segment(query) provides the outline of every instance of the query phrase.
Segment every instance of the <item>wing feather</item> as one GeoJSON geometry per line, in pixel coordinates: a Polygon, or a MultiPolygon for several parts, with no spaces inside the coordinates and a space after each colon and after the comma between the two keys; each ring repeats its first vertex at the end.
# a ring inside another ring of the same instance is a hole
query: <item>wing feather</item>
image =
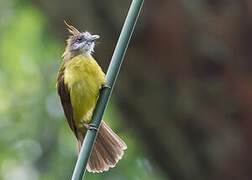
{"type": "Polygon", "coordinates": [[[65,115],[68,123],[70,127],[77,137],[77,131],[76,127],[74,123],[73,116],[72,103],[71,105],[70,93],[67,86],[64,82],[64,77],[65,63],[65,59],[62,64],[58,73],[57,81],[56,85],[57,91],[61,101],[62,107],[63,105],[64,113],[65,115]]]}

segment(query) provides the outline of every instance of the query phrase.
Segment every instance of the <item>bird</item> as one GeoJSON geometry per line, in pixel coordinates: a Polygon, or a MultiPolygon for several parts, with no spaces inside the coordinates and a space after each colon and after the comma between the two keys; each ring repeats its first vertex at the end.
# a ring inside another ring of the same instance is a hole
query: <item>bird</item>
{"type": "Polygon", "coordinates": [[[79,153],[88,129],[98,131],[97,137],[92,150],[86,169],[90,172],[98,173],[106,171],[115,166],[122,157],[127,146],[123,140],[102,120],[99,129],[92,124],[91,123],[92,116],[100,93],[101,88],[109,88],[106,84],[106,78],[105,74],[92,55],[93,55],[96,40],[101,37],[98,35],[92,35],[89,31],[80,32],[78,29],[64,21],[67,28],[70,33],[70,35],[66,41],[66,47],[62,57],[63,59],[57,76],[56,87],[66,119],[70,127],[77,139],[79,153]]]}

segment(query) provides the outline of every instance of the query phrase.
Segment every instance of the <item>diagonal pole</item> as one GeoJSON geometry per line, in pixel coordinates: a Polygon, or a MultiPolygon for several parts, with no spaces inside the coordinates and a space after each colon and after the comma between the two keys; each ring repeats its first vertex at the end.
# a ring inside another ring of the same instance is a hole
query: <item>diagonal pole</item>
{"type": "MultiPolygon", "coordinates": [[[[117,77],[127,48],[132,34],[137,20],[143,4],[144,0],[133,0],[128,13],[124,24],[118,41],[113,54],[106,76],[107,81],[107,85],[112,88],[106,88],[102,89],[95,108],[91,123],[96,125],[96,127],[99,127],[104,113],[109,100],[117,77]]],[[[84,179],[87,163],[89,158],[96,138],[97,132],[95,131],[88,130],[83,143],[76,165],[72,176],[72,180],[80,180],[84,179]]]]}

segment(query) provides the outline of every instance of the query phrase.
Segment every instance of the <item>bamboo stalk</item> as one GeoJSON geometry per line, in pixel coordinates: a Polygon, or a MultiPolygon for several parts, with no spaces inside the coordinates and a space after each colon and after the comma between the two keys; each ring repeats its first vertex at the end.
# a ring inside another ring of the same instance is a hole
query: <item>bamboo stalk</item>
{"type": "MultiPolygon", "coordinates": [[[[137,20],[143,4],[144,0],[133,0],[129,10],[124,24],[116,46],[106,75],[107,85],[112,88],[106,88],[102,89],[95,108],[91,123],[96,125],[96,127],[99,127],[104,113],[112,92],[115,82],[117,77],[130,40],[132,34],[137,20]]],[[[95,131],[88,130],[83,143],[76,165],[73,173],[72,180],[79,180],[84,179],[87,163],[89,158],[96,138],[97,132],[95,131]]]]}

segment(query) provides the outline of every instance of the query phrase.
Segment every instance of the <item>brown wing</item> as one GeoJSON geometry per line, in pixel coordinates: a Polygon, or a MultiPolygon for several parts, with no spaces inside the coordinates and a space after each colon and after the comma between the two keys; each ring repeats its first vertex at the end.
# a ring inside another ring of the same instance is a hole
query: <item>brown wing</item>
{"type": "Polygon", "coordinates": [[[77,137],[77,130],[74,124],[73,118],[73,114],[71,102],[70,97],[70,93],[67,86],[64,82],[64,75],[65,65],[65,61],[63,61],[63,62],[58,73],[57,81],[56,85],[59,97],[60,97],[61,103],[63,107],[66,118],[70,127],[77,137]]]}

